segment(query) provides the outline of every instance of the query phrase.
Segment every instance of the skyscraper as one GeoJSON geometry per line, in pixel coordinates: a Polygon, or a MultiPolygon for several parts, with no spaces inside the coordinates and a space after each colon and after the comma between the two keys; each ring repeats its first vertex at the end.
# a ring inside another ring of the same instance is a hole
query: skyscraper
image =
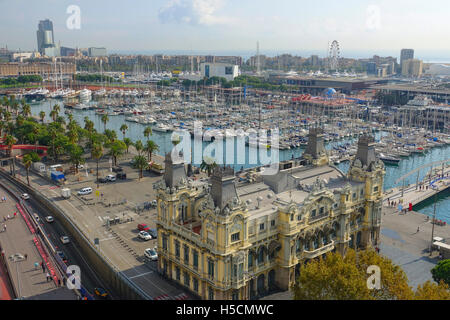
{"type": "Polygon", "coordinates": [[[48,19],[44,20],[39,21],[37,33],[37,37],[38,51],[42,54],[44,54],[45,48],[50,48],[55,47],[54,41],[53,26],[53,22],[48,19]]]}
{"type": "Polygon", "coordinates": [[[400,67],[401,69],[403,65],[403,61],[411,59],[414,59],[414,50],[412,49],[403,49],[401,50],[400,63],[400,67]]]}

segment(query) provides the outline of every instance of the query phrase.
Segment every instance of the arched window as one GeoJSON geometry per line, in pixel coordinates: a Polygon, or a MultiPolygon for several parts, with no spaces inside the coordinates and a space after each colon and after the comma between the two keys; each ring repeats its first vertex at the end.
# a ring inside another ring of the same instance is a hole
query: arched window
{"type": "Polygon", "coordinates": [[[253,252],[251,251],[249,251],[248,258],[248,268],[252,268],[253,266],[253,252]]]}
{"type": "Polygon", "coordinates": [[[318,249],[319,247],[319,237],[320,236],[316,235],[313,242],[313,249],[318,249]]]}
{"type": "Polygon", "coordinates": [[[327,236],[328,235],[324,234],[323,233],[322,240],[323,245],[326,245],[327,243],[327,236]]]}
{"type": "Polygon", "coordinates": [[[301,241],[302,240],[298,239],[296,241],[296,252],[300,252],[301,250],[301,241]]]}
{"type": "Polygon", "coordinates": [[[264,247],[262,247],[259,249],[258,256],[258,264],[264,263],[264,256],[265,252],[264,251],[264,247]]]}

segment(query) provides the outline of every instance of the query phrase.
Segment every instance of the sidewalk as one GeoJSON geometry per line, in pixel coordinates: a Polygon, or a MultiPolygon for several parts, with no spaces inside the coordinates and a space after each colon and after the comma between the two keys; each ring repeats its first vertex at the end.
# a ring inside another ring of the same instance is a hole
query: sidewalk
{"type": "Polygon", "coordinates": [[[0,203],[1,221],[1,229],[3,229],[3,225],[6,224],[6,232],[0,232],[0,241],[10,273],[11,279],[19,298],[32,299],[72,300],[77,299],[70,290],[63,288],[57,288],[53,281],[47,281],[46,276],[47,270],[43,271],[40,265],[36,269],[34,264],[43,261],[33,241],[34,236],[30,232],[22,217],[17,213],[16,217],[3,222],[3,216],[9,215],[12,216],[17,210],[11,196],[2,189],[0,189],[0,197],[7,196],[7,203],[0,203]],[[25,254],[28,256],[24,259],[25,254]],[[15,255],[17,257],[10,258],[15,255]],[[57,294],[54,290],[58,290],[57,294]]]}
{"type": "MultiPolygon", "coordinates": [[[[429,248],[431,241],[431,236],[432,224],[427,220],[425,215],[412,211],[400,215],[395,208],[389,207],[383,207],[381,234],[380,254],[384,255],[390,259],[404,270],[409,280],[409,285],[415,288],[420,284],[428,280],[432,280],[431,270],[438,262],[437,257],[438,253],[435,250],[430,258],[429,253],[429,248]],[[419,226],[419,232],[416,231],[419,226]]],[[[450,226],[439,226],[435,225],[434,232],[434,237],[438,236],[450,241],[450,226]]]]}

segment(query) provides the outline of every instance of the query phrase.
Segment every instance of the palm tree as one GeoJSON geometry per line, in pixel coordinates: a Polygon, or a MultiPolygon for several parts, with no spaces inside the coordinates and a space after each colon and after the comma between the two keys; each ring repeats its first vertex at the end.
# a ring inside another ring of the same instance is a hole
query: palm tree
{"type": "Polygon", "coordinates": [[[22,108],[22,113],[25,118],[29,117],[31,114],[31,109],[30,105],[26,104],[24,104],[22,108]]]}
{"type": "Polygon", "coordinates": [[[53,122],[55,122],[58,115],[58,112],[56,110],[52,110],[50,113],[50,117],[52,118],[53,122]]]}
{"type": "Polygon", "coordinates": [[[138,153],[138,155],[141,155],[141,153],[144,148],[143,144],[141,140],[139,140],[134,143],[135,148],[138,153]]]}
{"type": "Polygon", "coordinates": [[[33,152],[25,155],[24,155],[22,160],[24,165],[26,169],[28,186],[30,186],[29,174],[29,170],[33,162],[36,162],[40,160],[39,156],[37,155],[38,154],[33,152]]]}
{"type": "Polygon", "coordinates": [[[128,126],[126,124],[122,124],[120,128],[120,130],[123,134],[123,138],[125,139],[125,134],[128,129],[128,126]]]}
{"type": "Polygon", "coordinates": [[[81,164],[85,163],[85,158],[84,160],[83,155],[84,151],[83,148],[77,145],[73,144],[72,144],[68,147],[69,151],[69,155],[70,161],[75,167],[75,172],[77,175],[78,171],[78,166],[81,164]]]}
{"type": "Polygon", "coordinates": [[[69,136],[69,140],[72,144],[76,144],[77,143],[79,138],[78,133],[76,129],[71,129],[73,130],[69,130],[69,132],[67,134],[68,138],[69,136]]]}
{"type": "Polygon", "coordinates": [[[146,127],[144,130],[144,135],[147,139],[148,140],[149,140],[149,136],[152,135],[152,131],[151,127],[146,127]]]}
{"type": "Polygon", "coordinates": [[[124,138],[123,141],[127,147],[126,152],[129,153],[129,146],[133,145],[133,144],[130,138],[124,138]]]}
{"type": "Polygon", "coordinates": [[[42,110],[39,114],[39,116],[41,120],[42,123],[44,123],[44,119],[46,115],[47,114],[43,111],[42,110]]]}
{"type": "Polygon", "coordinates": [[[97,169],[97,189],[99,186],[99,163],[100,159],[103,155],[104,150],[102,145],[100,144],[94,144],[91,151],[91,154],[94,159],[96,159],[97,169]]]}
{"type": "Polygon", "coordinates": [[[53,111],[54,109],[58,114],[60,111],[60,106],[57,104],[56,103],[53,107],[53,111]]]}
{"type": "Polygon", "coordinates": [[[15,168],[14,157],[12,157],[12,149],[17,140],[14,136],[10,135],[7,135],[5,138],[4,142],[8,147],[9,153],[9,157],[13,158],[12,159],[12,173],[14,177],[15,175],[15,168]]]}
{"type": "Polygon", "coordinates": [[[134,159],[132,167],[136,169],[139,169],[139,182],[143,175],[143,170],[148,168],[148,164],[147,160],[144,156],[138,155],[139,156],[135,156],[134,159]]]}
{"type": "Polygon", "coordinates": [[[106,125],[109,120],[109,118],[107,114],[103,114],[105,115],[102,115],[101,120],[104,125],[104,131],[106,131],[106,125]]]}
{"type": "Polygon", "coordinates": [[[12,100],[10,104],[12,109],[15,111],[17,117],[19,109],[19,104],[13,97],[12,100]]]}
{"type": "Polygon", "coordinates": [[[6,111],[9,111],[10,102],[6,95],[4,97],[3,95],[2,104],[5,108],[6,106],[6,111]]]}
{"type": "Polygon", "coordinates": [[[118,165],[117,164],[117,157],[122,156],[125,150],[126,150],[126,146],[124,142],[120,140],[116,140],[109,146],[110,150],[109,154],[113,157],[114,161],[114,166],[118,165]]]}
{"type": "Polygon", "coordinates": [[[201,170],[206,170],[208,174],[208,177],[210,177],[212,170],[217,166],[216,162],[212,162],[214,161],[205,157],[207,159],[202,160],[200,167],[201,170]]]}
{"type": "Polygon", "coordinates": [[[148,153],[148,161],[151,161],[152,157],[152,155],[155,151],[159,151],[159,147],[154,141],[150,140],[148,140],[144,150],[148,153]]]}

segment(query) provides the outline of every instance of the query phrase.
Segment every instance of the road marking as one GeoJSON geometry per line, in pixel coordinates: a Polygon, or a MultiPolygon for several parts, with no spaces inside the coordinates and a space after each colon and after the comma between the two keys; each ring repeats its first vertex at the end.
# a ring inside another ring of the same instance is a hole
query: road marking
{"type": "Polygon", "coordinates": [[[149,274],[153,273],[153,271],[149,271],[149,272],[144,273],[130,277],[127,278],[132,279],[134,278],[143,276],[149,274]]]}
{"type": "Polygon", "coordinates": [[[111,237],[107,238],[101,239],[98,241],[103,241],[115,239],[114,237],[111,237]]]}

